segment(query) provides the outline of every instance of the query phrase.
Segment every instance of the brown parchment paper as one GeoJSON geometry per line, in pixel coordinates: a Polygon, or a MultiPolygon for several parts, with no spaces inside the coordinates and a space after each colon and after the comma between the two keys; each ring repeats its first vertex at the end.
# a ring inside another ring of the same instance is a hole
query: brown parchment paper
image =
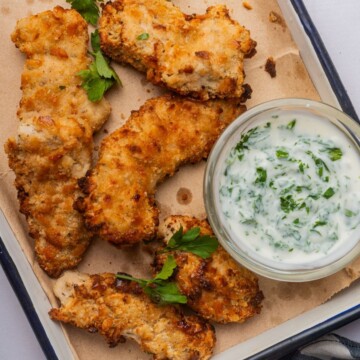
{"type": "MultiPolygon", "coordinates": [[[[252,99],[247,102],[248,108],[271,99],[286,97],[301,97],[315,99],[319,98],[284,21],[273,23],[268,20],[270,11],[282,14],[275,0],[249,0],[253,10],[244,9],[241,0],[173,0],[185,13],[203,13],[208,6],[221,2],[227,4],[232,17],[251,30],[252,38],[257,41],[257,55],[245,61],[246,80],[253,89],[252,99]],[[273,79],[264,70],[265,61],[271,55],[276,61],[277,76],[273,79]]],[[[24,58],[11,42],[10,34],[19,18],[52,8],[56,5],[69,6],[64,0],[0,0],[0,20],[1,28],[0,37],[2,48],[0,54],[0,107],[1,111],[0,126],[0,205],[33,269],[53,305],[58,306],[52,291],[53,281],[40,269],[34,260],[32,239],[28,237],[26,224],[23,217],[18,211],[18,204],[13,184],[14,176],[8,167],[3,145],[9,136],[15,136],[18,123],[16,112],[21,95],[20,80],[24,58]]],[[[218,353],[319,305],[341,290],[347,287],[360,276],[360,259],[333,276],[321,280],[305,283],[289,283],[260,278],[260,284],[265,296],[262,313],[243,324],[223,325],[216,325],[217,341],[215,352],[218,353]]],[[[185,166],[173,177],[160,186],[157,197],[161,210],[161,219],[170,214],[190,214],[202,218],[206,216],[202,198],[202,182],[205,162],[194,166],[185,166]],[[177,200],[183,189],[192,194],[192,200],[185,203],[177,200]]],[[[130,250],[118,250],[102,241],[98,240],[92,244],[79,268],[80,271],[91,273],[123,271],[138,276],[149,276],[150,249],[144,245],[140,245],[130,250]]],[[[113,110],[109,121],[97,136],[97,142],[104,136],[105,130],[111,131],[123,124],[132,110],[138,109],[146,99],[164,92],[147,83],[143,75],[128,67],[114,65],[123,83],[124,87],[111,90],[107,97],[111,103],[113,110]]],[[[149,359],[149,355],[143,354],[131,340],[110,349],[99,335],[89,334],[85,331],[66,326],[64,328],[71,344],[80,359],[149,359]]]]}

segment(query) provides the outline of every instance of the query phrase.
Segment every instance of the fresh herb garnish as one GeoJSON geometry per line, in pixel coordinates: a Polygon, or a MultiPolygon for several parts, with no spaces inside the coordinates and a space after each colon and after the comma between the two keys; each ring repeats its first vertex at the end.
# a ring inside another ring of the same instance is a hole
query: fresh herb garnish
{"type": "Polygon", "coordinates": [[[288,158],[289,154],[287,151],[281,150],[276,150],[276,154],[277,158],[281,159],[284,158],[288,158]]]}
{"type": "Polygon", "coordinates": [[[150,35],[147,33],[143,33],[139,35],[135,38],[138,40],[145,40],[149,39],[150,35]]]}
{"type": "Polygon", "coordinates": [[[256,169],[257,174],[258,176],[255,181],[255,183],[265,183],[267,178],[267,171],[264,169],[260,167],[256,169]]]}
{"type": "Polygon", "coordinates": [[[92,32],[90,36],[91,40],[91,43],[92,49],[94,53],[99,52],[101,51],[100,42],[100,38],[98,30],[96,29],[93,33],[92,32]]]}
{"type": "Polygon", "coordinates": [[[173,256],[168,256],[161,270],[153,279],[149,280],[135,278],[129,275],[121,274],[117,274],[116,277],[117,279],[121,279],[133,281],[139,284],[147,295],[156,303],[161,305],[177,303],[184,304],[187,302],[186,296],[182,295],[179,290],[177,286],[174,282],[167,281],[172,275],[177,265],[175,260],[173,256]]]}
{"type": "Polygon", "coordinates": [[[105,92],[110,88],[116,83],[121,84],[121,82],[116,72],[112,69],[107,60],[102,53],[100,49],[100,41],[99,37],[98,30],[95,30],[95,32],[91,34],[91,42],[93,50],[92,54],[95,60],[89,65],[88,69],[78,72],[78,76],[82,77],[82,86],[86,91],[88,95],[89,100],[95,102],[101,100],[105,92]]]}
{"type": "Polygon", "coordinates": [[[339,148],[328,148],[327,151],[329,156],[332,161],[336,161],[340,159],[342,159],[341,158],[343,154],[341,149],[339,148]]]}
{"type": "Polygon", "coordinates": [[[217,249],[218,245],[218,241],[215,237],[207,235],[200,235],[200,228],[198,227],[191,228],[191,229],[184,233],[183,233],[182,225],[179,230],[173,234],[166,247],[161,251],[164,252],[178,250],[190,252],[204,259],[209,258],[213,252],[217,249]]]}
{"type": "Polygon", "coordinates": [[[292,121],[287,124],[286,128],[290,130],[292,130],[294,127],[296,123],[296,119],[293,119],[292,121]]]}
{"type": "Polygon", "coordinates": [[[336,192],[332,189],[334,188],[329,187],[331,188],[329,188],[323,193],[323,197],[327,199],[331,198],[335,193],[336,192]]]}
{"type": "MultiPolygon", "coordinates": [[[[66,0],[66,2],[71,4],[71,8],[77,10],[84,19],[89,23],[95,26],[97,24],[99,17],[100,14],[98,5],[96,0],[66,0]]],[[[98,1],[102,2],[102,0],[98,1]]]]}

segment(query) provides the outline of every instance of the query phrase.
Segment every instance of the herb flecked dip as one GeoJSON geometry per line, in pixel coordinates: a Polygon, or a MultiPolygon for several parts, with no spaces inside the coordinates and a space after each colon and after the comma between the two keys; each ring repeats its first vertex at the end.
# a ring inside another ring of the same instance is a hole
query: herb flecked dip
{"type": "Polygon", "coordinates": [[[301,114],[295,114],[291,117],[287,114],[272,116],[243,133],[232,148],[226,159],[220,178],[219,199],[225,222],[235,237],[258,256],[273,261],[278,261],[295,265],[318,261],[331,253],[336,253],[345,249],[343,245],[360,226],[360,163],[357,151],[346,137],[332,124],[301,114]]]}

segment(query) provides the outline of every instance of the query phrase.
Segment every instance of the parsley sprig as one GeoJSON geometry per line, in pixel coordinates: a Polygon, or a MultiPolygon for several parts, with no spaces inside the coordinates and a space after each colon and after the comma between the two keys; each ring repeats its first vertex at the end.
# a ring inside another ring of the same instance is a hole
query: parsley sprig
{"type": "Polygon", "coordinates": [[[104,93],[116,83],[122,86],[121,81],[115,71],[111,67],[106,57],[102,53],[100,47],[100,39],[99,34],[97,29],[95,32],[91,34],[91,43],[93,51],[91,53],[95,60],[89,65],[88,69],[78,72],[78,76],[82,78],[82,86],[88,94],[89,101],[96,102],[102,99],[104,93]]]}
{"type": "Polygon", "coordinates": [[[200,227],[194,227],[184,233],[181,225],[179,230],[173,234],[166,247],[161,251],[164,252],[178,250],[190,252],[204,259],[209,258],[213,252],[217,249],[218,245],[218,241],[215,237],[207,235],[200,235],[200,227]]]}
{"type": "MultiPolygon", "coordinates": [[[[96,26],[97,23],[99,18],[100,13],[98,5],[96,0],[66,0],[66,2],[71,4],[71,8],[77,10],[84,19],[89,23],[95,26],[96,26]]],[[[99,0],[100,3],[104,0],[99,0]]]]}
{"type": "Polygon", "coordinates": [[[139,284],[142,288],[146,295],[147,295],[156,303],[160,305],[172,304],[176,303],[185,304],[187,300],[186,296],[182,295],[179,290],[175,282],[167,281],[172,275],[177,265],[174,257],[170,255],[167,258],[161,270],[153,279],[149,280],[135,278],[129,275],[123,274],[116,274],[116,279],[121,279],[133,281],[139,284]]]}

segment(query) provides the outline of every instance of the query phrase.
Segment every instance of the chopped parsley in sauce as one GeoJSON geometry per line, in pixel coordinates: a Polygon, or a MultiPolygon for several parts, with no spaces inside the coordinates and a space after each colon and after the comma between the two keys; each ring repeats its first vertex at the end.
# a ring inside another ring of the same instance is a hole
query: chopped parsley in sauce
{"type": "Polygon", "coordinates": [[[269,118],[242,134],[227,156],[220,179],[219,198],[222,210],[230,229],[251,248],[264,257],[274,260],[287,261],[289,257],[292,263],[302,262],[303,258],[299,254],[307,256],[314,261],[332,251],[336,244],[350,236],[351,232],[360,227],[360,166],[359,155],[343,134],[339,134],[335,127],[320,120],[276,115],[269,118]]]}

